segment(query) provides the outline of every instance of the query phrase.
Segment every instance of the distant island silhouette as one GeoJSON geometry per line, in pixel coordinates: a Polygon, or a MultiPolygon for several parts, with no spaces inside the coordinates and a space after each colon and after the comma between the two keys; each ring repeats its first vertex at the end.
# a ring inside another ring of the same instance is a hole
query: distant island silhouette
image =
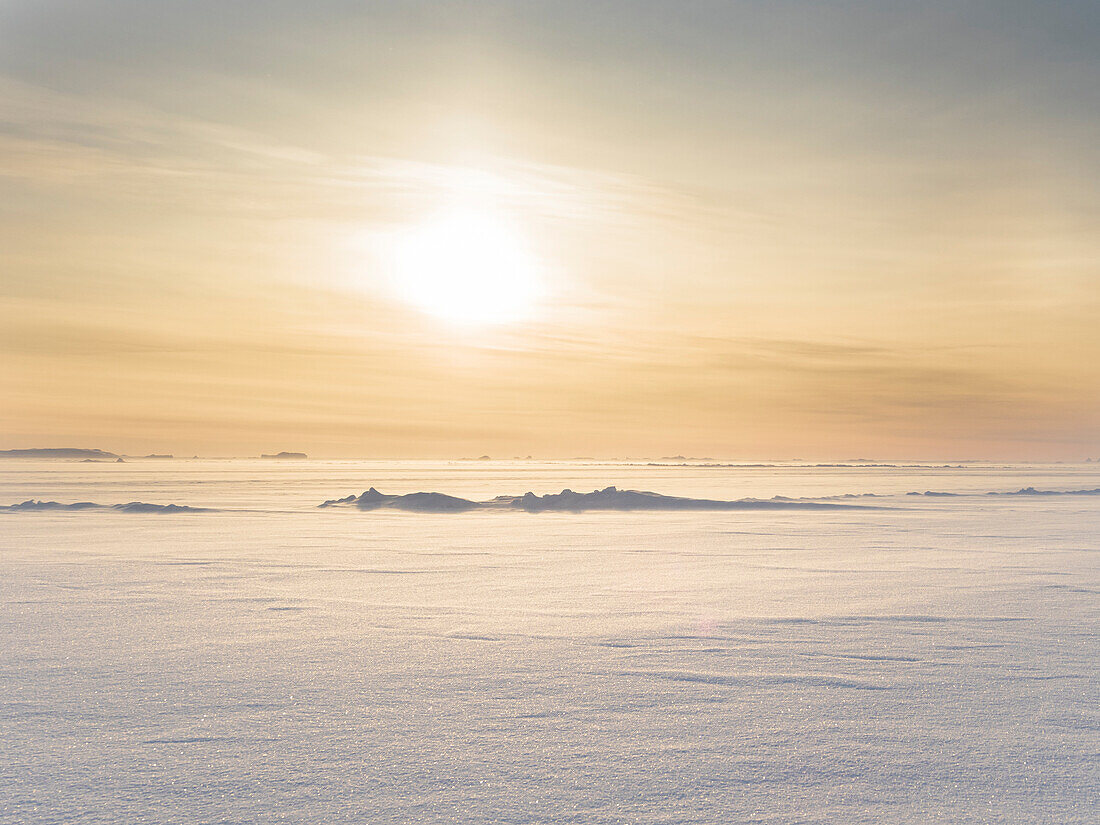
{"type": "Polygon", "coordinates": [[[260,458],[265,459],[306,459],[308,458],[307,454],[299,452],[291,452],[283,451],[276,454],[262,454],[260,458]]]}
{"type": "Polygon", "coordinates": [[[73,448],[32,448],[24,449],[0,450],[0,458],[59,459],[87,459],[114,460],[121,457],[117,454],[97,449],[73,448]]]}
{"type": "Polygon", "coordinates": [[[697,499],[664,495],[647,491],[621,490],[613,486],[587,493],[579,493],[566,489],[556,494],[537,495],[531,492],[520,495],[504,495],[485,501],[473,501],[437,492],[419,492],[401,495],[385,494],[372,487],[360,495],[325,501],[319,507],[351,507],[362,510],[390,509],[432,513],[455,513],[476,510],[521,510],[529,512],[578,512],[590,510],[627,511],[681,511],[791,509],[869,509],[858,505],[834,504],[785,498],[724,500],[697,499]]]}
{"type": "Polygon", "coordinates": [[[109,505],[87,502],[63,503],[52,501],[29,499],[20,503],[0,507],[0,511],[84,511],[107,510],[130,513],[162,513],[166,514],[208,512],[210,508],[171,504],[154,504],[138,501],[109,505]]]}

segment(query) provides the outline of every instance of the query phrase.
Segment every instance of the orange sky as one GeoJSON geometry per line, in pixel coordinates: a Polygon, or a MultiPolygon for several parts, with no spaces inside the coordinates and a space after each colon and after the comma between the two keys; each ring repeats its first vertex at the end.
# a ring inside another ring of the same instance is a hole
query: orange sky
{"type": "Polygon", "coordinates": [[[720,3],[390,3],[34,2],[15,0],[0,11],[0,447],[83,446],[133,453],[254,454],[285,449],[330,456],[688,455],[823,459],[852,457],[1074,459],[1100,455],[1100,60],[1100,15],[1093,4],[977,3],[720,3]]]}

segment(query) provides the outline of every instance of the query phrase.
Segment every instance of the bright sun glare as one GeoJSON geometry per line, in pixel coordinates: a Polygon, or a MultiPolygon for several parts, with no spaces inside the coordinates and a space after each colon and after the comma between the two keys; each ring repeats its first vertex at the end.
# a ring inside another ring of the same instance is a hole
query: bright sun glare
{"type": "Polygon", "coordinates": [[[471,209],[453,209],[391,236],[386,256],[393,288],[402,299],[422,311],[453,323],[478,325],[512,323],[529,317],[544,290],[537,260],[528,249],[520,233],[506,220],[490,213],[471,209]]]}

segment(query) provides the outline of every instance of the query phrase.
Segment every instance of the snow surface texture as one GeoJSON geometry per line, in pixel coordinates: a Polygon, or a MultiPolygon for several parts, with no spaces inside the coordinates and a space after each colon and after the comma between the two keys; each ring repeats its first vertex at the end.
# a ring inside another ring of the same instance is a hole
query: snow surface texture
{"type": "Polygon", "coordinates": [[[1100,498],[1087,495],[985,496],[995,490],[1087,491],[1100,486],[1100,467],[838,468],[660,468],[571,465],[198,462],[146,465],[13,463],[0,478],[0,501],[162,501],[214,509],[206,514],[53,509],[0,513],[0,823],[445,823],[1093,823],[1099,814],[1100,498]],[[700,500],[827,498],[874,493],[882,509],[528,513],[506,509],[462,514],[319,511],[315,504],[341,489],[448,490],[471,501],[489,501],[502,489],[594,489],[610,481],[700,500]],[[962,494],[954,497],[906,496],[918,489],[962,494]]]}

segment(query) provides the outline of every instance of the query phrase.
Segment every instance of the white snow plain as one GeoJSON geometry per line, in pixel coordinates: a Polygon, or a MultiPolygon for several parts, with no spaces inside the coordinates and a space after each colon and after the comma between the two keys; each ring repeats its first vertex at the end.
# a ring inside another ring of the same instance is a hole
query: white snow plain
{"type": "Polygon", "coordinates": [[[0,823],[657,823],[1093,823],[1100,819],[1100,495],[987,496],[1032,487],[1059,493],[1100,488],[1096,465],[920,467],[651,467],[609,463],[145,461],[114,465],[10,460],[0,465],[0,505],[32,499],[112,505],[134,501],[212,508],[209,512],[0,511],[0,823]],[[320,502],[377,487],[397,495],[422,490],[474,498],[611,486],[675,495],[724,499],[879,494],[871,510],[539,513],[496,511],[441,514],[319,509],[320,502]],[[953,497],[904,495],[928,490],[966,494],[953,497]]]}

